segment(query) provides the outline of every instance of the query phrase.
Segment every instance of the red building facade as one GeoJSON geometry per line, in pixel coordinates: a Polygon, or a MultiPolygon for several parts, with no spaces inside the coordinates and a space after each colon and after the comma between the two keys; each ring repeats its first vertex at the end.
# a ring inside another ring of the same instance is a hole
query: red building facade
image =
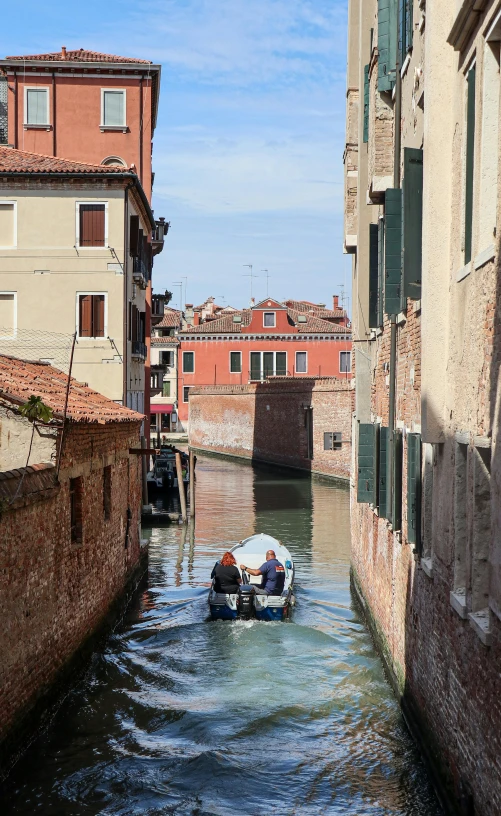
{"type": "Polygon", "coordinates": [[[351,380],[351,332],[346,314],[342,309],[330,310],[300,301],[278,302],[270,297],[249,309],[231,313],[179,332],[178,385],[178,413],[182,425],[186,427],[189,417],[189,388],[211,385],[239,385],[279,376],[296,377],[332,377],[351,380]],[[323,311],[328,319],[316,316],[318,311],[323,311]]]}

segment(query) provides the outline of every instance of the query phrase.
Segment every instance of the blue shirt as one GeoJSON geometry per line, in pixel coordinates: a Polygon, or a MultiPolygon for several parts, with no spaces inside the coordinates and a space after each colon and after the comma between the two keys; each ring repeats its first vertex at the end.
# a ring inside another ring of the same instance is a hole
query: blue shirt
{"type": "Polygon", "coordinates": [[[270,559],[263,564],[259,569],[259,571],[263,576],[263,582],[262,587],[268,594],[275,595],[281,595],[284,587],[285,579],[285,570],[283,565],[276,559],[270,559]]]}

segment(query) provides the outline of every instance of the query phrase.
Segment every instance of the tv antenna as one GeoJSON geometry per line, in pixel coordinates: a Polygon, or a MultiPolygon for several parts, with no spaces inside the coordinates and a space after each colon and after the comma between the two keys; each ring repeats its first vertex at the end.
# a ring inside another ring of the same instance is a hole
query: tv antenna
{"type": "Polygon", "coordinates": [[[265,278],[266,276],[267,281],[266,288],[266,296],[268,299],[269,295],[269,281],[270,275],[268,269],[262,269],[261,271],[266,273],[265,278]]]}
{"type": "Polygon", "coordinates": [[[250,279],[250,295],[251,301],[252,303],[253,293],[253,279],[260,277],[258,276],[253,274],[253,265],[251,264],[244,264],[243,267],[251,269],[249,273],[244,273],[243,277],[249,277],[250,279]]]}

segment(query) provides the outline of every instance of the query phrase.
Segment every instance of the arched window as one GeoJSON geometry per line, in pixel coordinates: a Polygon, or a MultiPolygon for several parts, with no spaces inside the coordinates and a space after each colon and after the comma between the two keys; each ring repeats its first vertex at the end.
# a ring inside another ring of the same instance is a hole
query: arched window
{"type": "Polygon", "coordinates": [[[121,166],[126,167],[126,163],[122,158],[115,156],[107,156],[101,163],[102,166],[121,166]]]}

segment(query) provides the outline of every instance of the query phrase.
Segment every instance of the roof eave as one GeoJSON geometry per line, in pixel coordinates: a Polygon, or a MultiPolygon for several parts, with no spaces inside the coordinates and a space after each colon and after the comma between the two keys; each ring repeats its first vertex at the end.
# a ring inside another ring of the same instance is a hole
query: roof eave
{"type": "Polygon", "coordinates": [[[49,65],[53,68],[66,68],[70,70],[75,68],[76,66],[88,68],[91,66],[97,69],[109,71],[115,69],[149,73],[158,72],[160,75],[161,66],[156,64],[139,62],[122,62],[79,60],[18,60],[0,59],[0,67],[10,67],[15,70],[20,70],[24,71],[26,67],[38,67],[43,66],[50,70],[49,65]]]}

